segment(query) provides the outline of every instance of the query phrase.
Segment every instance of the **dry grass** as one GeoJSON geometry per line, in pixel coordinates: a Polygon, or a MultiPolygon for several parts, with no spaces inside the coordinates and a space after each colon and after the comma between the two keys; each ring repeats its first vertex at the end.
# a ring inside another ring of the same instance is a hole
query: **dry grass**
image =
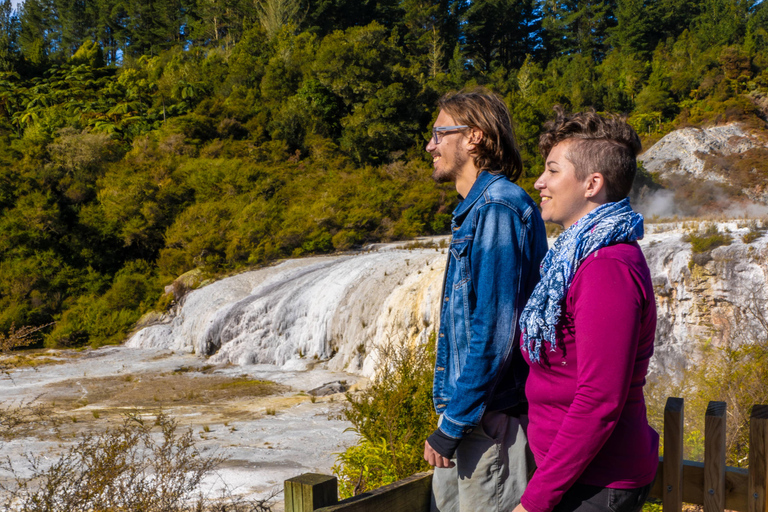
{"type": "Polygon", "coordinates": [[[167,374],[146,374],[72,379],[47,386],[45,390],[46,396],[54,396],[57,404],[71,408],[92,405],[123,407],[158,407],[192,405],[268,396],[284,392],[287,388],[273,382],[215,375],[202,375],[191,372],[174,373],[167,374]]]}
{"type": "Polygon", "coordinates": [[[436,249],[446,248],[449,246],[449,242],[447,238],[444,238],[439,241],[424,239],[412,241],[407,243],[403,245],[397,246],[396,249],[404,250],[425,249],[436,249]]]}
{"type": "Polygon", "coordinates": [[[62,419],[55,414],[52,406],[48,404],[36,403],[32,400],[9,405],[0,409],[0,440],[5,441],[37,434],[48,431],[58,434],[62,419]]]}
{"type": "Polygon", "coordinates": [[[60,351],[46,350],[25,350],[23,351],[15,351],[11,353],[0,355],[0,367],[7,371],[20,368],[32,368],[46,365],[65,363],[69,357],[64,356],[60,351]]]}
{"type": "Polygon", "coordinates": [[[203,478],[213,472],[222,459],[201,454],[196,448],[192,431],[178,432],[176,421],[160,413],[152,424],[134,415],[127,415],[120,425],[97,434],[86,434],[57,460],[47,464],[43,457],[28,456],[26,466],[32,477],[22,477],[10,461],[0,464],[0,472],[10,473],[12,483],[0,486],[0,505],[5,510],[17,510],[21,512],[50,512],[62,510],[99,510],[161,512],[265,512],[270,510],[267,500],[242,500],[226,494],[217,500],[201,494],[198,490],[203,478]]]}
{"type": "Polygon", "coordinates": [[[49,324],[35,327],[29,326],[25,326],[18,329],[13,324],[7,334],[0,333],[0,353],[7,353],[14,349],[31,345],[37,341],[35,334],[41,330],[52,324],[49,324]]]}
{"type": "Polygon", "coordinates": [[[25,326],[18,329],[12,324],[8,333],[0,333],[0,372],[8,375],[10,370],[21,365],[21,361],[20,356],[8,356],[8,354],[17,349],[26,347],[38,341],[37,333],[51,325],[49,324],[35,327],[29,326],[25,326]]]}

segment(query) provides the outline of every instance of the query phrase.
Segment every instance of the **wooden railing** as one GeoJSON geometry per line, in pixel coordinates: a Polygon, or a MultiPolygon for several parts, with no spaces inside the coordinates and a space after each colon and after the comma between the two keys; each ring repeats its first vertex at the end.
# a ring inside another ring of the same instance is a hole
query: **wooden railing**
{"type": "MultiPolygon", "coordinates": [[[[664,413],[664,456],[660,458],[656,478],[649,497],[661,500],[664,512],[681,512],[683,502],[703,506],[704,512],[721,512],[725,510],[740,512],[768,512],[768,410],[768,405],[754,405],[750,417],[749,454],[748,469],[725,466],[726,403],[722,402],[710,402],[705,416],[705,446],[704,463],[683,460],[684,420],[684,401],[680,398],[668,398],[664,413]]],[[[285,481],[285,512],[429,512],[432,472],[418,473],[390,485],[338,502],[336,477],[316,474],[305,474],[285,481]]]]}

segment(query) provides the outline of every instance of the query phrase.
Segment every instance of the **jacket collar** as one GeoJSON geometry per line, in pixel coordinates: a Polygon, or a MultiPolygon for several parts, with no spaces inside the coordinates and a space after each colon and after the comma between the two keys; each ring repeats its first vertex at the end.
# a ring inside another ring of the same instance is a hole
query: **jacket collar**
{"type": "Polygon", "coordinates": [[[457,205],[453,212],[453,217],[454,221],[466,215],[466,214],[483,194],[488,187],[494,182],[500,179],[507,179],[503,174],[491,174],[490,172],[482,170],[479,174],[466,197],[457,205]]]}

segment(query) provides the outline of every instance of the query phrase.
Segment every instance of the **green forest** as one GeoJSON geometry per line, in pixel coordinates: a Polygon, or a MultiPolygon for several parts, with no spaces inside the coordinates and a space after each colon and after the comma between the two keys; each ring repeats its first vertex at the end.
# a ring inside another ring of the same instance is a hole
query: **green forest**
{"type": "Polygon", "coordinates": [[[763,109],[768,101],[768,5],[750,0],[125,0],[26,0],[15,11],[10,0],[0,2],[0,333],[24,326],[43,326],[40,343],[54,348],[120,343],[145,311],[168,309],[175,298],[163,288],[191,269],[208,278],[290,257],[350,250],[371,243],[446,232],[457,197],[451,186],[435,186],[425,148],[439,96],[453,90],[483,86],[502,94],[511,109],[526,168],[521,184],[529,191],[543,164],[536,148],[539,133],[554,106],[624,113],[649,144],[673,128],[738,120],[764,128],[763,109]]]}

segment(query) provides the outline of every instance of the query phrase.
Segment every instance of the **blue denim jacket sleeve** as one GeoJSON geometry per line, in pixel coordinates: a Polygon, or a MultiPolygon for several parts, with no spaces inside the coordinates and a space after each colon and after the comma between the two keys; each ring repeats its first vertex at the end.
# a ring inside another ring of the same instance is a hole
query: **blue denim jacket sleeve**
{"type": "Polygon", "coordinates": [[[470,265],[468,282],[471,286],[465,295],[469,306],[470,318],[468,351],[452,397],[444,411],[440,429],[451,437],[460,438],[471,431],[479,422],[499,380],[506,369],[515,343],[518,308],[523,306],[518,302],[521,286],[521,263],[523,248],[527,238],[528,223],[521,219],[517,210],[502,202],[492,201],[478,206],[477,213],[474,218],[476,225],[469,259],[470,265]]]}

